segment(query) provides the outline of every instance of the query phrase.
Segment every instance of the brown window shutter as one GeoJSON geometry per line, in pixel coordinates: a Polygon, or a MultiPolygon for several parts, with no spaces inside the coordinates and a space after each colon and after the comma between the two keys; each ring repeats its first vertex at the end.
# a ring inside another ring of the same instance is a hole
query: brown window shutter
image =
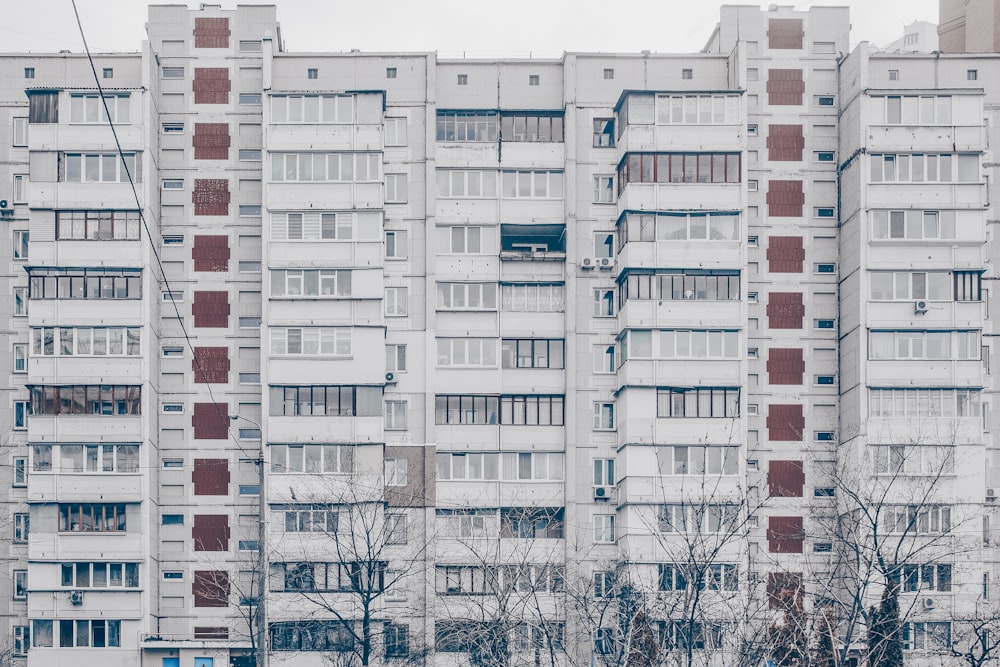
{"type": "Polygon", "coordinates": [[[768,247],[766,255],[769,266],[769,271],[773,273],[802,273],[805,254],[802,236],[770,236],[768,240],[768,247]]]}
{"type": "Polygon", "coordinates": [[[768,409],[768,415],[766,421],[766,425],[768,429],[768,436],[771,441],[801,441],[805,426],[802,404],[771,404],[768,409]]]}
{"type": "Polygon", "coordinates": [[[799,460],[770,460],[768,474],[769,496],[774,497],[802,497],[805,480],[803,461],[799,460]]]}
{"type": "Polygon", "coordinates": [[[228,104],[231,87],[228,68],[196,68],[193,82],[194,100],[195,104],[228,104]]]}
{"type": "Polygon", "coordinates": [[[230,419],[228,415],[228,404],[205,403],[195,403],[192,418],[192,423],[195,439],[228,439],[229,435],[228,427],[230,419]]]}
{"type": "Polygon", "coordinates": [[[229,48],[229,39],[231,32],[229,28],[229,19],[225,17],[218,18],[196,18],[194,31],[195,41],[195,48],[229,48]]]}
{"type": "Polygon", "coordinates": [[[766,144],[768,151],[768,159],[772,161],[801,161],[803,157],[803,151],[805,144],[802,125],[784,124],[773,124],[768,126],[768,133],[766,144]]]}
{"type": "Polygon", "coordinates": [[[802,292],[771,292],[768,296],[768,302],[766,310],[769,328],[776,329],[802,329],[805,311],[802,292]]]}
{"type": "Polygon", "coordinates": [[[803,592],[802,573],[790,572],[769,572],[766,587],[766,591],[769,602],[769,607],[773,609],[783,609],[790,608],[791,604],[801,605],[803,592]]]}
{"type": "Polygon", "coordinates": [[[199,160],[206,159],[225,160],[229,158],[229,149],[232,143],[228,123],[195,123],[195,131],[192,137],[192,142],[194,149],[194,159],[199,160]]]}
{"type": "Polygon", "coordinates": [[[801,180],[770,180],[768,184],[768,191],[766,195],[766,202],[768,206],[768,216],[773,217],[802,217],[805,200],[803,189],[803,184],[801,180]]]}
{"type": "Polygon", "coordinates": [[[229,293],[225,291],[195,291],[192,312],[195,327],[208,328],[227,328],[229,324],[230,307],[229,300],[229,293]]]}
{"type": "Polygon", "coordinates": [[[228,573],[222,570],[195,570],[192,587],[195,607],[222,608],[229,606],[230,588],[228,573]]]}
{"type": "Polygon", "coordinates": [[[230,478],[229,463],[227,459],[195,459],[192,479],[195,495],[228,495],[230,478]]]}
{"type": "Polygon", "coordinates": [[[227,515],[194,515],[194,523],[192,529],[195,551],[229,551],[230,530],[227,515]]]}
{"type": "Polygon", "coordinates": [[[228,383],[230,367],[229,351],[228,347],[195,347],[195,357],[192,361],[192,368],[194,372],[194,383],[228,383]]]}
{"type": "Polygon", "coordinates": [[[769,69],[766,90],[768,94],[768,105],[802,105],[805,88],[802,69],[769,69]]]}
{"type": "Polygon", "coordinates": [[[229,214],[229,205],[231,198],[228,179],[195,179],[192,195],[192,201],[194,205],[194,215],[199,216],[223,216],[229,214]]]}
{"type": "Polygon", "coordinates": [[[195,271],[216,272],[223,272],[228,271],[228,263],[230,258],[229,237],[225,235],[195,235],[192,253],[195,271]]]}
{"type": "Polygon", "coordinates": [[[770,19],[768,22],[768,47],[771,49],[803,49],[803,44],[804,32],[802,19],[770,19]]]}
{"type": "Polygon", "coordinates": [[[769,348],[766,366],[769,384],[776,385],[802,385],[805,367],[802,348],[769,348]]]}
{"type": "Polygon", "coordinates": [[[767,532],[768,545],[771,553],[803,553],[804,536],[803,521],[802,517],[772,516],[769,519],[769,526],[767,532]]]}

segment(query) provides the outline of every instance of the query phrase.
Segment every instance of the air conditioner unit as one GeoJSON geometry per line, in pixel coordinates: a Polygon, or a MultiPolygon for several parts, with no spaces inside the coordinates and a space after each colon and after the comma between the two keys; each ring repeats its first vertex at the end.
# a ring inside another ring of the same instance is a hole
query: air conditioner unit
{"type": "Polygon", "coordinates": [[[914,302],[914,310],[915,314],[922,314],[928,312],[928,302],[925,300],[918,300],[914,302]]]}
{"type": "Polygon", "coordinates": [[[997,497],[995,488],[986,488],[986,502],[995,502],[997,497]]]}
{"type": "Polygon", "coordinates": [[[596,262],[595,258],[591,257],[584,257],[581,261],[580,265],[581,269],[587,270],[591,270],[595,268],[596,262]]]}
{"type": "Polygon", "coordinates": [[[69,600],[71,604],[76,605],[81,605],[83,602],[83,591],[75,590],[70,592],[69,600]]]}
{"type": "Polygon", "coordinates": [[[931,609],[935,608],[936,604],[936,600],[933,598],[922,598],[922,605],[924,609],[931,609]]]}
{"type": "Polygon", "coordinates": [[[387,372],[385,375],[385,383],[388,384],[395,384],[397,381],[393,372],[387,372]]]}
{"type": "Polygon", "coordinates": [[[0,209],[6,209],[10,208],[8,200],[4,199],[0,199],[0,209]]]}
{"type": "Polygon", "coordinates": [[[601,270],[613,270],[615,267],[615,262],[614,258],[608,257],[603,257],[598,259],[598,265],[601,270]]]}
{"type": "Polygon", "coordinates": [[[615,489],[611,486],[595,486],[593,490],[594,494],[594,499],[598,501],[607,501],[611,500],[615,489]]]}

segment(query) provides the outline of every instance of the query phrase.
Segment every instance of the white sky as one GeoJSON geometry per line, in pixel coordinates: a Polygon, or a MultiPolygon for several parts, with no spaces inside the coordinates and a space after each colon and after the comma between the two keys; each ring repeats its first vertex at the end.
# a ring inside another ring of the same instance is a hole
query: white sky
{"type": "MultiPolygon", "coordinates": [[[[643,50],[672,53],[700,51],[718,21],[720,2],[716,0],[272,0],[242,0],[241,4],[276,4],[287,51],[437,51],[443,56],[495,57],[556,56],[565,51],[635,52],[643,50]]],[[[71,0],[0,0],[4,12],[0,31],[0,52],[83,50],[75,20],[71,0]]],[[[850,6],[853,29],[852,46],[863,39],[882,46],[903,35],[903,25],[919,19],[937,23],[939,0],[816,0],[795,6],[850,6]]],[[[146,0],[76,0],[92,51],[137,51],[145,34],[146,0]]],[[[213,0],[225,9],[235,8],[236,0],[213,0]]],[[[199,2],[174,0],[196,9],[199,2]]]]}

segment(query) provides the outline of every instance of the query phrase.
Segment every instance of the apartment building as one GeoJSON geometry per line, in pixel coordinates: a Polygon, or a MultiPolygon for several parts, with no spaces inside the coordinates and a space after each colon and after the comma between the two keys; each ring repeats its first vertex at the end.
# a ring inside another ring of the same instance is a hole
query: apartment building
{"type": "Polygon", "coordinates": [[[0,584],[13,662],[39,667],[77,660],[143,667],[358,664],[619,665],[640,651],[650,664],[691,665],[777,655],[774,625],[802,615],[836,636],[837,665],[867,659],[871,607],[896,590],[906,664],[938,664],[970,641],[969,620],[992,617],[998,573],[991,488],[1000,483],[992,403],[990,292],[997,111],[996,57],[850,51],[847,9],[727,6],[702,53],[568,54],[557,60],[445,60],[432,53],[296,53],[284,49],[275,6],[152,5],[142,53],[4,55],[0,176],[9,299],[0,309],[11,353],[4,394],[7,567],[0,584]]]}

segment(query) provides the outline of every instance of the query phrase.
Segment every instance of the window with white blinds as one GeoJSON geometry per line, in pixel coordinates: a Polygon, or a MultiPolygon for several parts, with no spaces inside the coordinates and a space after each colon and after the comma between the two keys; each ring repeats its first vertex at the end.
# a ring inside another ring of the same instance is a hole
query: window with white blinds
{"type": "Polygon", "coordinates": [[[271,240],[350,240],[355,238],[355,225],[378,228],[379,213],[334,212],[330,211],[310,211],[308,212],[276,212],[271,214],[271,240]]]}

